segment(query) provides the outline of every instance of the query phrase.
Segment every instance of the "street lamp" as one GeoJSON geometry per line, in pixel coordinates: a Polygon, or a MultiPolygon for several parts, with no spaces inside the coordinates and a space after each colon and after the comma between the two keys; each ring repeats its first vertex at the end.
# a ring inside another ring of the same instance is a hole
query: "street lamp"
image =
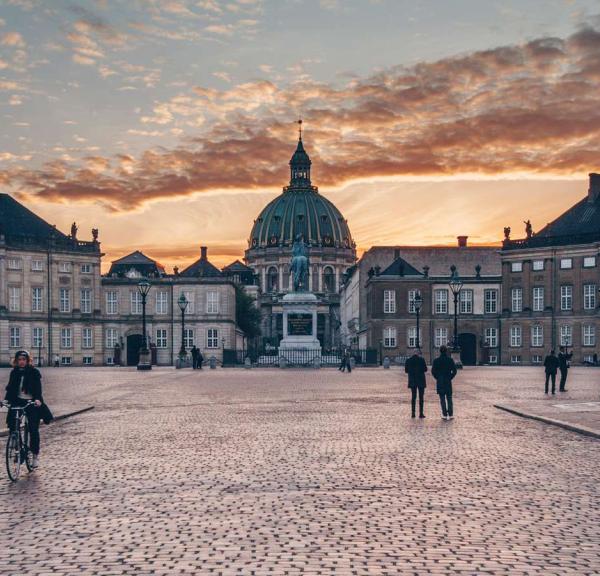
{"type": "Polygon", "coordinates": [[[146,323],[146,306],[147,296],[151,287],[150,283],[146,280],[143,280],[138,283],[138,291],[141,296],[142,302],[142,346],[139,352],[139,359],[137,367],[138,370],[151,370],[151,361],[149,351],[147,346],[146,323]]]}
{"type": "Polygon", "coordinates": [[[178,305],[180,309],[181,313],[182,332],[181,333],[181,345],[179,353],[180,365],[182,365],[187,355],[185,345],[185,312],[187,308],[189,303],[183,292],[178,299],[178,305]]]}
{"type": "Polygon", "coordinates": [[[414,300],[414,309],[416,313],[416,348],[420,351],[420,313],[423,303],[423,299],[419,291],[417,291],[414,300]]]}
{"type": "Polygon", "coordinates": [[[452,352],[455,357],[455,361],[457,362],[457,366],[460,366],[459,353],[460,355],[460,348],[458,344],[458,305],[460,293],[463,287],[463,283],[459,276],[455,265],[451,265],[451,277],[449,283],[450,290],[452,291],[454,299],[454,331],[452,347],[452,352]]]}

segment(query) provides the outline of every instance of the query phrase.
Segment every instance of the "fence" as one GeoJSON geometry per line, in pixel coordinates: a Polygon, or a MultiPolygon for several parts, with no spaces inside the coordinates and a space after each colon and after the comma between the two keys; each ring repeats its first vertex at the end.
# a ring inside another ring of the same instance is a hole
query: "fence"
{"type": "MultiPolygon", "coordinates": [[[[322,366],[338,366],[341,361],[343,352],[339,350],[331,350],[323,349],[319,351],[307,349],[288,349],[279,351],[276,347],[268,350],[237,350],[225,349],[223,356],[223,367],[243,366],[248,358],[252,366],[259,367],[302,366],[308,367],[313,366],[317,363],[322,366]]],[[[356,349],[350,351],[350,355],[354,359],[355,367],[366,366],[376,366],[379,362],[378,349],[356,349]]]]}

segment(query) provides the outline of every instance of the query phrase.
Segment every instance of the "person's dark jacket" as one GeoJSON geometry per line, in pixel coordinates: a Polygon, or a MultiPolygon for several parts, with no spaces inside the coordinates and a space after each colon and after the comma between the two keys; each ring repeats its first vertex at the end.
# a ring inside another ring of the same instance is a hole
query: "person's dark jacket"
{"type": "Polygon", "coordinates": [[[406,360],[405,365],[405,371],[408,375],[408,388],[426,388],[426,381],[425,374],[428,369],[425,360],[419,355],[415,354],[406,360]]]}
{"type": "Polygon", "coordinates": [[[559,366],[559,360],[556,356],[552,355],[547,355],[544,361],[544,365],[546,374],[556,374],[559,366]]]}
{"type": "Polygon", "coordinates": [[[569,369],[568,363],[571,359],[573,355],[572,353],[564,353],[560,352],[558,356],[558,366],[561,371],[561,372],[566,371],[569,369]]]}
{"type": "Polygon", "coordinates": [[[23,387],[25,392],[31,395],[33,400],[39,400],[42,404],[38,409],[39,417],[47,424],[53,420],[53,416],[49,408],[44,402],[42,392],[41,375],[38,369],[32,366],[28,366],[22,369],[14,367],[10,373],[9,381],[6,387],[5,400],[11,404],[19,403],[21,377],[24,376],[23,387]]]}
{"type": "Polygon", "coordinates": [[[438,394],[452,393],[452,381],[457,373],[457,369],[454,360],[450,357],[446,355],[441,355],[435,359],[432,365],[432,374],[436,381],[436,390],[438,394]]]}

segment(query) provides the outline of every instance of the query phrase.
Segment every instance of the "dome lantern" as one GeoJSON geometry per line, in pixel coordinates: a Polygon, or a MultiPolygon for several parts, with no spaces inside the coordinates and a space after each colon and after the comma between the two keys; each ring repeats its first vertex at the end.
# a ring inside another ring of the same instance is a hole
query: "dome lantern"
{"type": "Polygon", "coordinates": [[[310,173],[311,161],[303,146],[302,137],[302,120],[298,119],[299,131],[299,137],[297,147],[289,163],[290,167],[290,187],[302,187],[311,185],[310,173]]]}

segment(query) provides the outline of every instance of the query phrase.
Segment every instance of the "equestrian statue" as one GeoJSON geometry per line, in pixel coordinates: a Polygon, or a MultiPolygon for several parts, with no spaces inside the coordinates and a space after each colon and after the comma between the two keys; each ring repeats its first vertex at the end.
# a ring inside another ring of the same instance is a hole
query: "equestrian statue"
{"type": "Polygon", "coordinates": [[[293,289],[296,292],[308,290],[307,282],[308,278],[308,270],[309,262],[307,254],[307,246],[304,241],[302,234],[298,234],[296,237],[292,247],[292,258],[290,268],[293,278],[293,289]]]}

